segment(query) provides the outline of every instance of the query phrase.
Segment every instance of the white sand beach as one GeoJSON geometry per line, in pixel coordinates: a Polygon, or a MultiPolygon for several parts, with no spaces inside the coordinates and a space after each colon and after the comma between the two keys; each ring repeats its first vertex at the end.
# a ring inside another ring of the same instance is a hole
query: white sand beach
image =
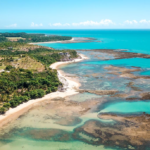
{"type": "MultiPolygon", "coordinates": [[[[79,88],[80,84],[80,83],[76,81],[73,77],[66,77],[64,72],[63,74],[61,70],[58,70],[58,76],[61,82],[63,83],[66,90],[63,92],[59,92],[59,91],[51,93],[46,95],[42,98],[34,99],[28,101],[28,102],[20,104],[20,105],[15,108],[10,108],[4,115],[0,115],[0,127],[1,127],[6,124],[16,119],[21,115],[29,110],[33,106],[37,103],[46,100],[48,100],[59,97],[63,98],[67,96],[73,95],[79,93],[75,90],[79,88]]],[[[81,59],[76,59],[72,61],[61,62],[57,62],[51,65],[50,68],[55,69],[59,69],[57,68],[63,65],[67,65],[66,64],[78,62],[88,58],[81,54],[79,54],[81,57],[81,59]]]]}

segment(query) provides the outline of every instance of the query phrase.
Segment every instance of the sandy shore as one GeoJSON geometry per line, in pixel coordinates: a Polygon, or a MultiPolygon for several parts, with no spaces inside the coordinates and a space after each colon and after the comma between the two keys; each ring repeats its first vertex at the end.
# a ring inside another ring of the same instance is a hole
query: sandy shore
{"type": "Polygon", "coordinates": [[[73,37],[71,40],[58,41],[53,41],[45,42],[41,42],[29,43],[30,44],[37,44],[50,43],[71,43],[75,40],[74,39],[73,37]]]}
{"type": "Polygon", "coordinates": [[[39,42],[29,43],[27,44],[38,44],[51,43],[85,43],[90,42],[96,39],[90,38],[81,38],[83,37],[79,38],[75,37],[70,40],[67,40],[55,41],[39,42]]]}
{"type": "MultiPolygon", "coordinates": [[[[63,98],[67,96],[73,95],[78,93],[75,89],[79,88],[80,84],[80,83],[76,81],[73,77],[66,77],[64,73],[60,70],[58,70],[58,76],[61,82],[63,83],[66,90],[63,92],[56,92],[45,95],[43,98],[33,99],[28,101],[28,102],[21,104],[15,108],[10,108],[4,115],[0,115],[0,127],[1,127],[6,124],[16,119],[21,115],[28,111],[31,108],[37,103],[45,100],[49,100],[54,98],[61,97],[63,98]]],[[[54,69],[58,69],[58,67],[71,63],[78,62],[88,58],[81,54],[80,53],[81,59],[76,59],[72,61],[61,62],[57,62],[51,65],[50,68],[54,69]]]]}

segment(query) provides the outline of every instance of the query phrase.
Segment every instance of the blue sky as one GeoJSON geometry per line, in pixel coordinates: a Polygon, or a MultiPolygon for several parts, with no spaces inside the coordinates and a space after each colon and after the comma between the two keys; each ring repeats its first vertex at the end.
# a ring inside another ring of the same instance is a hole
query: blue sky
{"type": "Polygon", "coordinates": [[[0,0],[0,29],[119,29],[123,28],[128,29],[150,29],[150,0],[0,0]]]}

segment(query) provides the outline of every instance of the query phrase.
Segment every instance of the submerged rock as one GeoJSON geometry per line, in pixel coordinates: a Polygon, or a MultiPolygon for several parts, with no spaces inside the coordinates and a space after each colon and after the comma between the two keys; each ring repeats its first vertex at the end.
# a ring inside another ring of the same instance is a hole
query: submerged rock
{"type": "Polygon", "coordinates": [[[81,94],[82,93],[86,92],[99,95],[112,95],[118,93],[116,92],[120,92],[116,90],[86,90],[80,89],[78,90],[81,94]]]}
{"type": "Polygon", "coordinates": [[[144,92],[146,93],[141,93],[140,96],[141,96],[141,100],[150,100],[150,92],[144,92]]]}
{"type": "Polygon", "coordinates": [[[149,127],[150,127],[149,123],[150,121],[150,115],[126,116],[121,116],[114,114],[101,114],[97,116],[103,119],[112,119],[116,120],[116,123],[112,124],[110,123],[106,123],[94,120],[90,120],[86,122],[83,126],[80,127],[75,129],[73,135],[74,138],[93,145],[99,145],[103,144],[105,146],[114,146],[112,147],[118,146],[122,148],[129,149],[133,149],[140,150],[145,149],[145,147],[149,145],[150,139],[149,127]]]}
{"type": "Polygon", "coordinates": [[[82,120],[78,117],[71,116],[67,116],[65,117],[64,117],[60,119],[58,119],[55,123],[60,125],[67,126],[73,126],[78,124],[81,123],[82,120]]]}

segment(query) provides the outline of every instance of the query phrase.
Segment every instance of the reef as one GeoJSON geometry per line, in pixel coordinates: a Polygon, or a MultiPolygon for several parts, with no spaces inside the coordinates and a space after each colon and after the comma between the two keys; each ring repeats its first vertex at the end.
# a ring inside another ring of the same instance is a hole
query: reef
{"type": "Polygon", "coordinates": [[[145,114],[139,115],[123,116],[125,115],[109,114],[105,113],[103,114],[99,114],[98,117],[102,119],[112,119],[116,121],[113,123],[106,123],[94,120],[90,120],[86,122],[82,127],[76,128],[73,134],[74,138],[85,142],[94,145],[98,145],[102,144],[106,146],[111,146],[113,147],[118,146],[127,149],[133,149],[140,150],[145,149],[148,145],[149,147],[150,137],[150,129],[149,131],[150,125],[150,115],[145,114]]]}
{"type": "Polygon", "coordinates": [[[150,100],[150,92],[143,92],[145,93],[141,93],[140,96],[141,98],[139,99],[144,100],[150,100]]]}
{"type": "Polygon", "coordinates": [[[78,92],[83,93],[85,92],[99,95],[112,95],[117,93],[120,91],[114,90],[91,90],[79,89],[78,92]]]}
{"type": "MultiPolygon", "coordinates": [[[[98,115],[99,118],[104,119],[112,119],[117,121],[117,125],[116,123],[115,126],[116,133],[113,134],[116,135],[117,138],[117,133],[118,133],[122,134],[120,135],[127,139],[127,142],[138,149],[144,149],[145,146],[149,146],[150,140],[150,129],[149,131],[150,125],[150,115],[145,113],[141,114],[125,115],[109,113],[102,113],[98,115]]],[[[109,133],[111,129],[111,126],[108,131],[109,133]]],[[[111,139],[113,139],[112,137],[111,139]]]]}
{"type": "Polygon", "coordinates": [[[113,55],[115,59],[119,59],[132,58],[138,58],[136,57],[141,58],[150,58],[150,55],[149,54],[137,53],[132,52],[122,51],[114,49],[95,49],[91,51],[97,52],[109,54],[113,55]]]}
{"type": "Polygon", "coordinates": [[[117,75],[120,77],[128,78],[133,79],[150,79],[150,76],[135,75],[132,73],[135,72],[141,71],[141,68],[134,67],[130,68],[122,67],[118,67],[111,65],[105,67],[103,68],[109,70],[109,72],[107,73],[117,75]]]}

